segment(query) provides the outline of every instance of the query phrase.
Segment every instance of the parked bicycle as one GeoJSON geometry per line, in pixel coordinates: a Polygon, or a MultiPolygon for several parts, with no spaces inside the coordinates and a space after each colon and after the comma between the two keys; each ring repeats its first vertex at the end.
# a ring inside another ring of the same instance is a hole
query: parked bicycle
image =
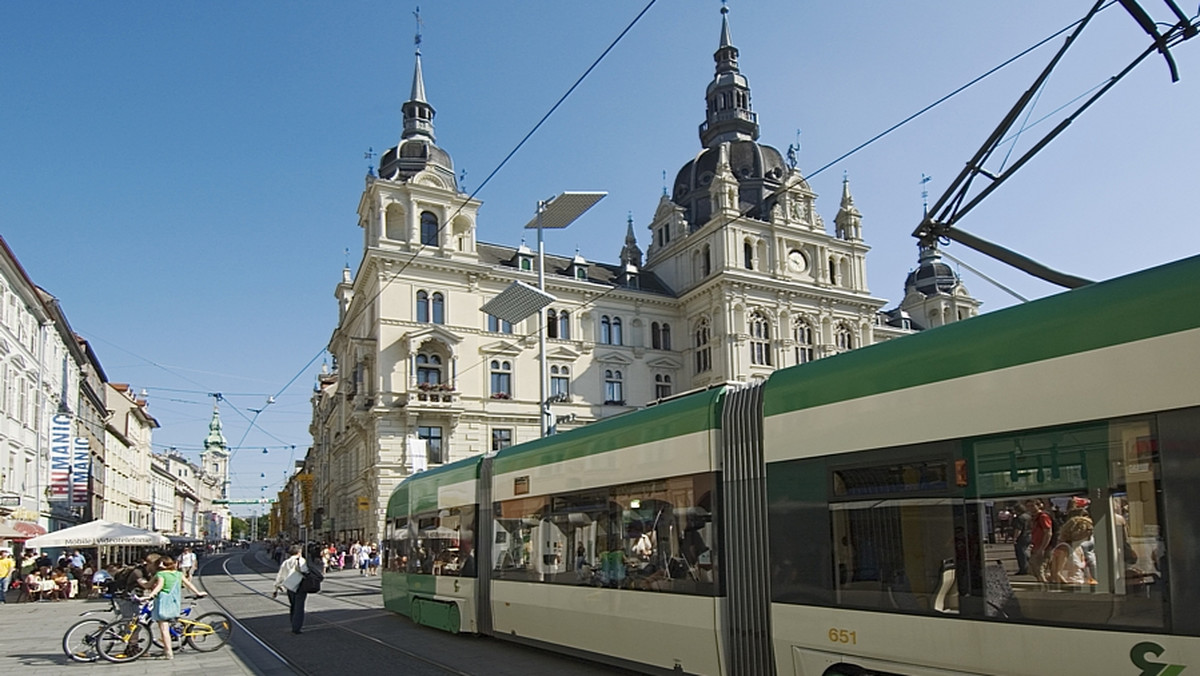
{"type": "Polygon", "coordinates": [[[80,614],[85,618],[78,621],[69,627],[64,634],[62,640],[62,647],[64,652],[71,660],[79,662],[95,662],[99,657],[96,640],[103,628],[109,623],[122,617],[124,613],[117,601],[118,597],[112,593],[103,595],[109,602],[109,607],[102,610],[90,610],[80,614]],[[111,614],[111,618],[100,617],[101,614],[111,614]]]}

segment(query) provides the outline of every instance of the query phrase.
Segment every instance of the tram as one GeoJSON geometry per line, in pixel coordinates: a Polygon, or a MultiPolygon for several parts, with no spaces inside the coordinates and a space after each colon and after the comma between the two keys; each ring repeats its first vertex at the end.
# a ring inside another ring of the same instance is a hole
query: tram
{"type": "Polygon", "coordinates": [[[777,372],[762,384],[715,388],[486,456],[470,458],[414,475],[395,489],[388,506],[383,591],[386,607],[428,626],[525,642],[651,673],[825,676],[988,674],[1174,674],[1200,662],[1200,560],[1197,555],[1200,513],[1190,501],[1200,487],[1200,256],[777,372]],[[1021,523],[1052,523],[1058,537],[1032,559],[1004,514],[1021,523]]]}

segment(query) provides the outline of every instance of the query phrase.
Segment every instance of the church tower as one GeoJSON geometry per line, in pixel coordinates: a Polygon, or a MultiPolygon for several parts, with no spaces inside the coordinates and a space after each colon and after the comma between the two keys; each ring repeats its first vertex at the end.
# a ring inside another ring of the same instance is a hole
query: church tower
{"type": "Polygon", "coordinates": [[[205,449],[201,454],[201,462],[204,472],[218,479],[221,487],[220,493],[222,499],[229,499],[228,491],[229,485],[229,463],[230,455],[225,437],[223,436],[218,407],[214,405],[212,418],[209,424],[209,432],[203,443],[205,449]]]}

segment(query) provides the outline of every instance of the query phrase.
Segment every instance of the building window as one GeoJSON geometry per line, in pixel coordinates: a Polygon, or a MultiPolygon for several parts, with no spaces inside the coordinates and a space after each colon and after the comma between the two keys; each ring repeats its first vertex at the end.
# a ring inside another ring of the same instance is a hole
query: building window
{"type": "Polygon", "coordinates": [[[513,429],[492,429],[492,439],[491,450],[494,452],[502,450],[509,447],[513,444],[513,429]]]}
{"type": "Polygon", "coordinates": [[[793,329],[793,339],[795,343],[795,363],[800,364],[812,361],[814,357],[813,329],[810,323],[804,319],[800,319],[795,322],[793,329]]]}
{"type": "Polygon", "coordinates": [[[611,338],[611,344],[616,345],[623,345],[622,328],[622,323],[620,317],[612,317],[611,338]]]}
{"type": "Polygon", "coordinates": [[[610,317],[606,315],[602,315],[600,325],[600,343],[604,344],[619,345],[623,344],[622,342],[621,321],[619,317],[610,317]]]}
{"type": "Polygon", "coordinates": [[[522,257],[519,262],[519,266],[522,271],[532,271],[533,267],[532,263],[532,259],[527,257],[522,257]]]}
{"type": "Polygon", "coordinates": [[[558,337],[561,339],[566,340],[570,339],[570,320],[569,311],[564,310],[559,313],[558,320],[558,337]]]}
{"type": "Polygon", "coordinates": [[[567,401],[569,397],[570,366],[551,366],[550,371],[550,393],[551,399],[558,401],[567,401]]]}
{"type": "Polygon", "coordinates": [[[445,324],[445,319],[444,296],[440,293],[434,293],[432,296],[432,321],[436,324],[445,324]]]}
{"type": "Polygon", "coordinates": [[[416,316],[416,322],[429,323],[429,294],[425,291],[418,291],[417,295],[416,316]]]}
{"type": "Polygon", "coordinates": [[[744,243],[744,267],[749,270],[754,270],[753,259],[753,245],[748,241],[744,243]]]}
{"type": "Polygon", "coordinates": [[[770,321],[763,313],[756,311],[751,315],[750,327],[751,331],[750,341],[751,363],[757,365],[768,366],[772,365],[770,341],[770,321]]]}
{"type": "Polygon", "coordinates": [[[604,374],[605,378],[605,404],[620,405],[625,405],[623,393],[623,378],[621,370],[605,370],[604,374]]]}
{"type": "Polygon", "coordinates": [[[446,461],[444,454],[442,431],[441,426],[418,426],[418,437],[426,442],[426,447],[427,461],[430,463],[436,463],[440,464],[446,461]]]}
{"type": "Polygon", "coordinates": [[[436,216],[430,212],[426,211],[421,213],[421,244],[431,246],[438,246],[438,221],[436,216]]]}
{"type": "Polygon", "coordinates": [[[501,399],[509,399],[512,395],[512,364],[508,361],[492,360],[490,364],[491,369],[490,380],[490,392],[492,398],[501,399]]]}
{"type": "Polygon", "coordinates": [[[663,323],[653,322],[651,326],[651,335],[652,349],[671,350],[670,329],[669,324],[663,323]]]}
{"type": "Polygon", "coordinates": [[[706,372],[711,370],[712,366],[711,359],[711,348],[709,344],[709,326],[707,320],[701,320],[694,334],[695,362],[695,369],[697,374],[706,372]]]}
{"type": "Polygon", "coordinates": [[[843,351],[854,349],[854,343],[853,334],[850,328],[844,324],[839,324],[835,333],[835,343],[838,350],[843,351]]]}
{"type": "Polygon", "coordinates": [[[672,393],[671,375],[663,374],[655,374],[655,397],[658,399],[669,397],[672,393]]]}
{"type": "Polygon", "coordinates": [[[417,369],[417,378],[418,386],[422,386],[437,385],[441,384],[442,363],[441,356],[434,354],[422,354],[417,355],[416,359],[417,369]]]}
{"type": "Polygon", "coordinates": [[[491,314],[487,315],[488,327],[488,331],[493,332],[498,332],[508,334],[513,334],[513,329],[511,323],[505,320],[502,320],[491,314]]]}
{"type": "Polygon", "coordinates": [[[709,245],[705,245],[703,248],[701,260],[701,274],[704,278],[709,275],[711,271],[711,257],[709,245]]]}
{"type": "Polygon", "coordinates": [[[575,278],[577,279],[586,281],[588,278],[587,272],[587,268],[583,266],[577,266],[575,270],[575,278]]]}
{"type": "Polygon", "coordinates": [[[559,327],[558,320],[558,315],[557,311],[553,309],[548,309],[546,315],[546,330],[548,338],[559,338],[558,331],[559,327]]]}

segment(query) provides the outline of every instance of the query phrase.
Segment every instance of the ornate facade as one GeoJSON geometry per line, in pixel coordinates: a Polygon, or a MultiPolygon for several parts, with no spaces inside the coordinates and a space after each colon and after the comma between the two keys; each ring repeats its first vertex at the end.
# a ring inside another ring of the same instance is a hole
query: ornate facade
{"type": "MultiPolygon", "coordinates": [[[[459,190],[450,154],[435,143],[433,106],[427,101],[418,50],[400,143],[382,155],[377,175],[369,174],[357,209],[365,248],[356,275],[347,268],[335,291],[340,317],[328,347],[335,361],[313,392],[312,448],[304,466],[313,476],[311,533],[334,540],[377,539],[388,496],[397,483],[414,471],[536,438],[540,433],[539,330],[546,331],[549,406],[559,431],[638,408],[660,398],[724,382],[762,379],[775,370],[903,335],[922,327],[902,307],[885,313],[885,302],[868,291],[863,218],[845,181],[831,233],[818,211],[817,196],[799,171],[775,148],[761,143],[747,78],[740,71],[727,20],[723,15],[714,77],[708,86],[698,154],[684,164],[650,220],[645,260],[630,218],[616,264],[547,254],[545,290],[555,297],[540,328],[537,314],[515,326],[481,312],[480,307],[517,280],[537,286],[537,256],[528,249],[478,241],[480,203],[459,190]]],[[[962,291],[956,301],[964,316],[976,313],[979,305],[962,291]]],[[[914,307],[931,305],[915,286],[907,299],[914,307]]]]}

